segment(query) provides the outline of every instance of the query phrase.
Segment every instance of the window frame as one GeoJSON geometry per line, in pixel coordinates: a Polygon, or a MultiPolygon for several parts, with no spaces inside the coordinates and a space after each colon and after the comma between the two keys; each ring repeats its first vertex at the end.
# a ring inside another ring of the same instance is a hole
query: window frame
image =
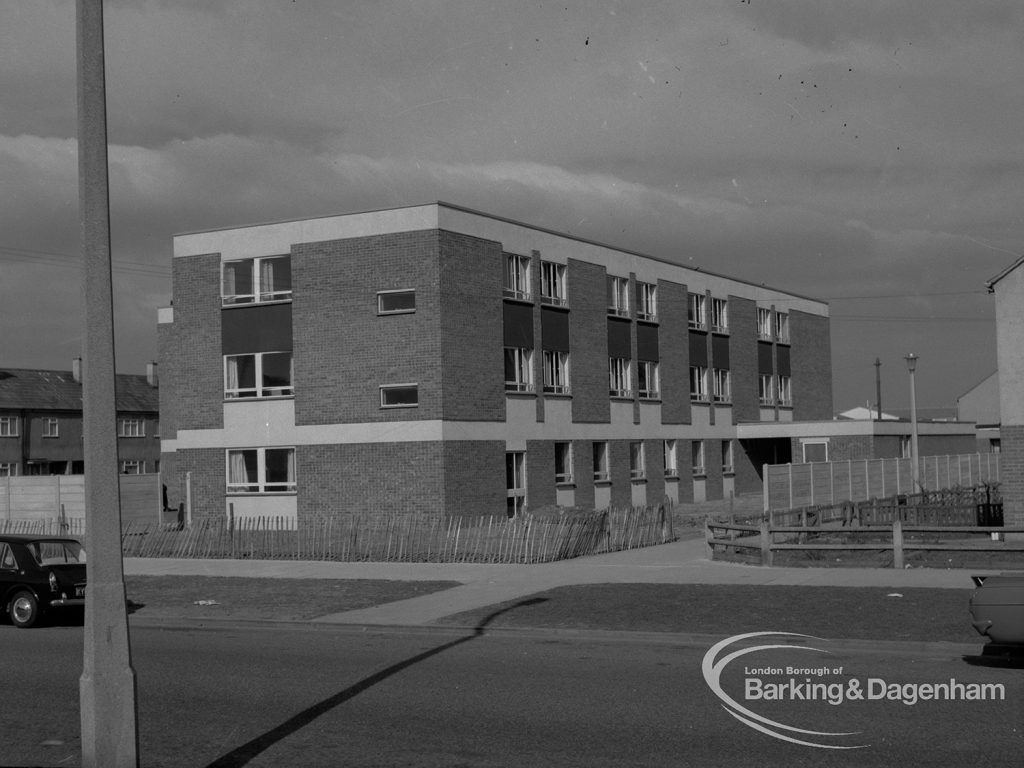
{"type": "Polygon", "coordinates": [[[714,368],[712,371],[712,398],[715,403],[728,404],[732,403],[731,382],[731,369],[726,369],[714,368]]]}
{"type": "Polygon", "coordinates": [[[20,437],[20,418],[16,415],[0,415],[0,437],[20,437]]]}
{"type": "Polygon", "coordinates": [[[140,475],[145,473],[145,461],[140,459],[121,459],[119,462],[119,474],[140,475]]]}
{"type": "Polygon", "coordinates": [[[782,407],[791,408],[793,404],[792,399],[792,380],[790,376],[782,375],[777,375],[777,403],[782,407]]]}
{"type": "Polygon", "coordinates": [[[706,295],[701,293],[688,292],[688,328],[698,330],[707,330],[707,318],[706,295]]]}
{"type": "Polygon", "coordinates": [[[638,361],[637,368],[637,390],[639,398],[649,400],[655,400],[660,399],[660,366],[658,361],[638,361]]]}
{"type": "Polygon", "coordinates": [[[629,445],[630,459],[630,481],[637,481],[646,480],[647,476],[646,471],[646,464],[645,445],[643,441],[630,441],[629,445]]]}
{"type": "Polygon", "coordinates": [[[569,353],[555,350],[542,350],[543,362],[543,390],[545,394],[566,395],[571,394],[569,353]]]}
{"type": "Polygon", "coordinates": [[[706,403],[710,402],[708,390],[708,370],[706,366],[689,366],[690,384],[690,402],[706,403]]]}
{"type": "Polygon", "coordinates": [[[607,309],[608,314],[618,317],[630,317],[629,281],[629,277],[621,277],[612,275],[608,275],[606,280],[610,281],[611,302],[607,309]]]}
{"type": "Polygon", "coordinates": [[[637,319],[648,322],[656,322],[658,317],[657,306],[657,284],[638,281],[636,283],[637,305],[637,319]]]}
{"type": "Polygon", "coordinates": [[[694,477],[704,477],[707,475],[706,454],[703,440],[691,440],[691,463],[692,473],[694,477]]]}
{"type": "Polygon", "coordinates": [[[526,451],[505,451],[506,480],[506,512],[509,518],[513,518],[525,510],[527,501],[526,451]]]}
{"type": "Polygon", "coordinates": [[[290,398],[294,397],[294,353],[289,350],[272,350],[270,351],[223,355],[223,385],[224,399],[230,401],[261,400],[271,399],[290,398]],[[265,357],[272,355],[289,355],[289,382],[287,386],[280,386],[268,387],[263,384],[264,375],[263,370],[265,357]],[[253,357],[254,387],[229,387],[229,359],[253,357]],[[254,392],[252,395],[240,394],[243,392],[254,392]],[[276,393],[270,390],[283,390],[276,393]]]}
{"type": "Polygon", "coordinates": [[[505,297],[522,301],[532,301],[531,268],[532,257],[513,253],[505,253],[503,293],[505,297]]]}
{"type": "Polygon", "coordinates": [[[728,333],[729,329],[728,314],[728,300],[720,298],[712,297],[711,302],[711,331],[717,333],[728,333]]]}
{"type": "Polygon", "coordinates": [[[773,318],[774,326],[774,336],[775,340],[781,343],[790,343],[789,314],[785,312],[776,311],[773,318]]]}
{"type": "Polygon", "coordinates": [[[42,429],[41,437],[47,439],[60,438],[59,417],[44,417],[41,419],[42,429]]]}
{"type": "Polygon", "coordinates": [[[146,437],[145,419],[133,417],[120,417],[118,420],[118,438],[142,438],[146,437]]]}
{"type": "Polygon", "coordinates": [[[573,443],[566,441],[557,441],[554,443],[555,459],[554,467],[555,473],[555,481],[556,485],[570,485],[574,483],[573,459],[573,443]],[[562,471],[559,471],[560,464],[562,471]]]}
{"type": "Polygon", "coordinates": [[[632,382],[632,358],[609,357],[609,397],[629,399],[633,397],[632,382]]]}
{"type": "Polygon", "coordinates": [[[566,265],[551,261],[541,260],[540,264],[541,274],[541,283],[540,298],[542,304],[563,307],[568,304],[567,291],[567,269],[566,265]]]}
{"type": "Polygon", "coordinates": [[[536,392],[533,369],[533,349],[521,347],[504,347],[505,375],[505,393],[530,394],[536,392]],[[512,381],[508,377],[509,365],[509,353],[513,354],[512,369],[516,376],[512,381]]]}
{"type": "Polygon", "coordinates": [[[757,307],[757,335],[759,340],[771,341],[774,339],[772,311],[771,308],[757,307]]]}
{"type": "Polygon", "coordinates": [[[397,289],[381,290],[376,293],[377,301],[377,312],[378,316],[396,315],[405,314],[411,314],[416,312],[416,289],[411,288],[409,289],[397,289]],[[392,298],[393,297],[411,295],[413,301],[412,308],[386,309],[383,302],[385,298],[392,298]]]}
{"type": "Polygon", "coordinates": [[[607,483],[611,481],[610,468],[610,449],[608,441],[592,441],[592,459],[593,479],[595,483],[607,483]]]}
{"type": "Polygon", "coordinates": [[[773,374],[768,374],[760,373],[758,379],[758,391],[759,405],[763,407],[772,407],[776,405],[776,400],[775,377],[773,374]]]}
{"type": "Polygon", "coordinates": [[[235,448],[225,449],[225,483],[226,495],[259,495],[263,496],[293,494],[297,492],[297,479],[296,450],[294,446],[265,446],[250,448],[235,448]],[[266,456],[269,451],[291,452],[290,466],[293,479],[282,482],[275,481],[271,482],[267,481],[267,467],[266,456]],[[257,475],[254,482],[231,482],[232,463],[231,458],[233,454],[255,453],[257,475]]]}
{"type": "Polygon", "coordinates": [[[734,441],[731,439],[725,439],[721,441],[722,467],[723,475],[735,474],[735,454],[734,441]]]}
{"type": "Polygon", "coordinates": [[[667,478],[673,478],[678,477],[678,447],[676,439],[665,439],[663,443],[664,476],[667,478]]]}
{"type": "Polygon", "coordinates": [[[418,393],[418,383],[414,382],[408,382],[396,384],[383,384],[379,386],[380,407],[383,409],[417,408],[419,406],[418,393]],[[412,391],[415,395],[415,402],[388,403],[385,396],[385,392],[402,391],[400,390],[412,391]]]}
{"type": "Polygon", "coordinates": [[[224,260],[221,264],[221,295],[223,307],[244,306],[254,304],[264,304],[291,301],[293,294],[291,275],[291,254],[276,254],[263,256],[224,260]],[[266,292],[262,290],[261,279],[262,265],[264,261],[287,260],[288,268],[288,283],[289,287],[285,290],[270,291],[266,292]],[[234,293],[230,294],[226,293],[227,271],[229,265],[237,264],[251,262],[249,293],[234,293]]]}
{"type": "Polygon", "coordinates": [[[18,462],[0,462],[0,477],[13,477],[17,476],[18,462]]]}

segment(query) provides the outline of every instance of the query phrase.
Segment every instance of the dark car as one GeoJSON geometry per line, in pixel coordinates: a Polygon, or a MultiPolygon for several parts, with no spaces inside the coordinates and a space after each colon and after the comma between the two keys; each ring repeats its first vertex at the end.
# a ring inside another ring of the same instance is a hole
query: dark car
{"type": "Polygon", "coordinates": [[[75,538],[57,536],[0,534],[0,605],[15,626],[23,628],[33,627],[51,610],[84,605],[86,584],[86,552],[81,542],[75,538]]]}

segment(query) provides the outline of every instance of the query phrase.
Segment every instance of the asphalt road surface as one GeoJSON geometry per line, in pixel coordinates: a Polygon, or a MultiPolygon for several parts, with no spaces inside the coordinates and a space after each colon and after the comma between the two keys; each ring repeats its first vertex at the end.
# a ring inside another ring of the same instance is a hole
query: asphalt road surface
{"type": "MultiPolygon", "coordinates": [[[[361,630],[357,628],[218,625],[210,628],[132,628],[133,664],[137,675],[141,764],[146,767],[335,766],[673,766],[1019,766],[1024,748],[1024,668],[969,663],[958,648],[909,645],[897,648],[783,639],[784,648],[740,655],[725,663],[719,687],[756,717],[725,707],[702,673],[702,662],[714,641],[667,635],[496,631],[478,634],[449,630],[361,630]],[[778,685],[822,683],[821,694],[864,690],[871,679],[896,684],[901,698],[810,700],[778,685]],[[923,687],[954,679],[965,693],[986,682],[1001,698],[908,703],[923,687]],[[787,668],[812,670],[788,675],[787,668]]],[[[77,766],[80,762],[78,681],[81,671],[82,628],[67,625],[28,631],[0,625],[0,766],[77,766]]],[[[729,646],[714,656],[721,661],[735,647],[729,646]]]]}

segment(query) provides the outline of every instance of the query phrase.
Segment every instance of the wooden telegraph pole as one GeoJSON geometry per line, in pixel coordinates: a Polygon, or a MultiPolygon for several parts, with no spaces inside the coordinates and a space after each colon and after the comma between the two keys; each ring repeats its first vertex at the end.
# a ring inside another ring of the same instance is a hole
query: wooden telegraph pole
{"type": "Polygon", "coordinates": [[[121,543],[121,526],[117,455],[112,282],[111,270],[102,0],[77,0],[77,50],[79,201],[84,268],[85,331],[83,347],[83,411],[85,478],[85,504],[88,557],[83,666],[80,684],[82,763],[83,768],[134,768],[138,766],[137,704],[135,675],[131,665],[121,543]]]}

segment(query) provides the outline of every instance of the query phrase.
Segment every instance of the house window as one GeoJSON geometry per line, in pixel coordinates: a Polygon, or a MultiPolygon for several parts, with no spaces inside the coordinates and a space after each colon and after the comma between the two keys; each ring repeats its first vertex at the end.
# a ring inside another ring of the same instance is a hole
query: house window
{"type": "Polygon", "coordinates": [[[592,444],[593,453],[592,457],[593,463],[593,478],[595,482],[606,482],[610,480],[609,465],[609,451],[608,442],[600,441],[592,444]]]}
{"type": "Polygon", "coordinates": [[[713,332],[724,333],[728,331],[728,303],[726,299],[712,298],[712,318],[711,323],[713,332]]]}
{"type": "Polygon", "coordinates": [[[513,392],[534,392],[532,364],[533,349],[506,347],[504,356],[505,364],[505,383],[506,391],[513,392]]]}
{"type": "Polygon", "coordinates": [[[704,329],[707,327],[706,304],[706,295],[694,293],[689,293],[688,318],[688,324],[690,328],[699,329],[704,329]]]}
{"type": "Polygon", "coordinates": [[[690,397],[691,401],[704,402],[708,402],[708,385],[707,381],[708,373],[707,368],[703,366],[690,366],[690,397]]]}
{"type": "Polygon", "coordinates": [[[793,406],[792,405],[791,377],[780,375],[778,378],[778,398],[780,406],[789,407],[793,406]]]}
{"type": "Polygon", "coordinates": [[[912,443],[911,436],[908,435],[900,436],[900,457],[906,459],[912,458],[912,443]]]}
{"type": "Polygon", "coordinates": [[[775,315],[775,337],[778,342],[788,343],[790,339],[789,330],[789,317],[787,313],[777,312],[775,315]]]}
{"type": "Polygon", "coordinates": [[[692,467],[693,476],[704,476],[706,472],[704,442],[699,441],[691,441],[692,467]]]}
{"type": "Polygon", "coordinates": [[[801,440],[802,456],[804,463],[819,462],[828,462],[828,439],[823,440],[801,440]]]}
{"type": "Polygon", "coordinates": [[[18,427],[19,421],[17,416],[0,416],[0,437],[17,437],[19,433],[18,427]]]}
{"type": "Polygon", "coordinates": [[[630,442],[630,474],[631,480],[643,480],[646,476],[644,443],[639,441],[630,442]]]}
{"type": "Polygon", "coordinates": [[[770,309],[762,308],[757,308],[757,320],[758,338],[762,340],[773,340],[772,321],[772,313],[770,309]]]}
{"type": "Polygon", "coordinates": [[[506,452],[506,468],[507,514],[511,519],[525,510],[526,500],[525,452],[506,452]]]}
{"type": "Polygon", "coordinates": [[[418,384],[412,383],[405,384],[380,385],[380,404],[382,408],[406,408],[418,406],[418,384]]]}
{"type": "Polygon", "coordinates": [[[136,438],[145,436],[145,424],[144,420],[135,418],[123,418],[118,421],[119,428],[117,436],[121,437],[136,438]]]}
{"type": "Polygon", "coordinates": [[[554,394],[569,394],[570,390],[569,383],[569,353],[545,350],[543,356],[544,392],[554,394]]]}
{"type": "Polygon", "coordinates": [[[626,358],[614,358],[610,358],[609,371],[609,394],[613,397],[622,397],[626,398],[632,396],[631,383],[631,361],[626,358]]]}
{"type": "Polygon", "coordinates": [[[227,493],[273,493],[292,492],[296,491],[295,448],[254,448],[226,451],[227,469],[227,493]]]}
{"type": "Polygon", "coordinates": [[[774,378],[772,374],[759,374],[759,403],[763,406],[771,406],[775,404],[774,385],[774,378]]]}
{"type": "Polygon", "coordinates": [[[287,300],[292,298],[291,263],[290,255],[254,258],[227,261],[223,263],[222,282],[222,304],[229,305],[287,300]]]}
{"type": "Polygon", "coordinates": [[[716,403],[731,403],[731,374],[729,369],[713,369],[713,398],[716,403]]]}
{"type": "Polygon", "coordinates": [[[144,461],[138,460],[120,460],[120,473],[136,475],[144,473],[144,461]]]}
{"type": "Polygon", "coordinates": [[[523,300],[531,300],[532,296],[530,280],[530,257],[513,254],[506,254],[505,269],[505,279],[504,292],[507,297],[523,300]]]}
{"type": "Polygon", "coordinates": [[[42,418],[42,437],[47,438],[55,438],[59,437],[59,422],[57,418],[51,417],[42,418]]]}
{"type": "Polygon", "coordinates": [[[288,396],[293,395],[292,381],[293,373],[292,352],[263,352],[225,356],[225,399],[244,398],[258,398],[288,396]]]}
{"type": "Polygon", "coordinates": [[[636,286],[637,300],[637,318],[641,320],[652,321],[657,319],[656,285],[648,283],[637,282],[636,286]]]}
{"type": "Polygon", "coordinates": [[[732,440],[723,440],[721,443],[722,469],[724,474],[730,474],[734,473],[734,449],[732,440]]]}
{"type": "Polygon", "coordinates": [[[0,463],[0,477],[9,477],[17,475],[17,464],[13,463],[8,463],[0,463]]]}
{"type": "Polygon", "coordinates": [[[667,477],[674,477],[678,476],[677,452],[677,440],[665,440],[663,444],[664,460],[664,475],[667,477]]]}
{"type": "Polygon", "coordinates": [[[552,262],[541,261],[541,303],[559,306],[565,306],[567,302],[566,283],[566,266],[552,262]]]}
{"type": "Polygon", "coordinates": [[[416,292],[412,289],[381,291],[377,293],[378,315],[414,313],[416,309],[416,292]]]}
{"type": "Polygon", "coordinates": [[[555,480],[556,484],[569,484],[573,482],[573,473],[572,444],[568,442],[557,442],[554,444],[555,454],[555,480]]]}
{"type": "Polygon", "coordinates": [[[651,361],[640,361],[638,364],[638,388],[640,397],[646,399],[656,399],[660,396],[659,383],[659,363],[651,361]]]}
{"type": "Polygon", "coordinates": [[[627,317],[629,316],[628,278],[608,276],[607,281],[608,303],[608,313],[616,316],[627,317]]]}

